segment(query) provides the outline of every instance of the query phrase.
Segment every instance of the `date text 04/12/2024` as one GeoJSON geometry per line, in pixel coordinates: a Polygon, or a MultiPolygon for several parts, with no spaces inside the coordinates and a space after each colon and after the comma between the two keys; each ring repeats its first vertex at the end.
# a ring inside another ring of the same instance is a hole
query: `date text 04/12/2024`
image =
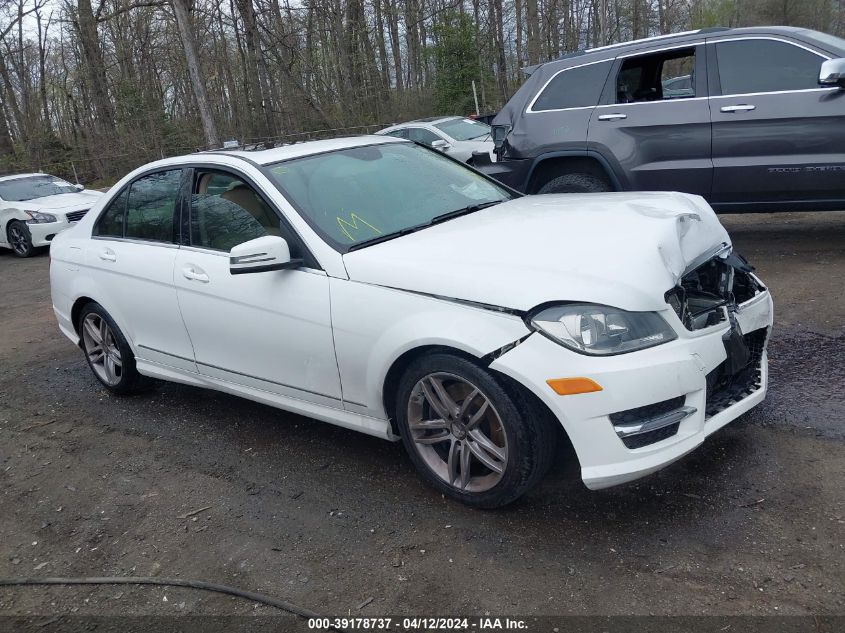
{"type": "Polygon", "coordinates": [[[328,630],[332,629],[347,630],[417,631],[448,630],[465,630],[486,631],[509,630],[527,630],[527,623],[522,619],[502,617],[483,616],[474,618],[460,617],[453,618],[443,617],[405,617],[401,618],[381,617],[356,617],[312,618],[308,619],[308,628],[316,630],[328,630]]]}

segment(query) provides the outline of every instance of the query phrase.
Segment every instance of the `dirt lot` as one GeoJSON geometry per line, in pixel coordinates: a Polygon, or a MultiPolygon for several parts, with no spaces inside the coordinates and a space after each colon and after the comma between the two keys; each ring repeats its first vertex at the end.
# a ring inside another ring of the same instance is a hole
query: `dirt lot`
{"type": "MultiPolygon", "coordinates": [[[[771,356],[771,392],[766,403],[716,435],[686,459],[642,481],[602,492],[588,492],[578,480],[575,464],[562,464],[541,486],[512,507],[496,512],[473,511],[441,497],[419,481],[399,446],[221,394],[165,383],[150,393],[132,398],[113,398],[96,384],[80,353],[58,333],[50,308],[46,254],[26,261],[0,254],[0,485],[0,577],[137,575],[201,579],[268,593],[325,614],[391,614],[845,614],[845,450],[845,213],[722,216],[736,243],[773,289],[777,313],[771,356]],[[186,519],[179,516],[205,506],[210,508],[186,519]]],[[[269,608],[215,594],[150,587],[0,588],[0,614],[172,614],[273,613],[269,608]]]]}

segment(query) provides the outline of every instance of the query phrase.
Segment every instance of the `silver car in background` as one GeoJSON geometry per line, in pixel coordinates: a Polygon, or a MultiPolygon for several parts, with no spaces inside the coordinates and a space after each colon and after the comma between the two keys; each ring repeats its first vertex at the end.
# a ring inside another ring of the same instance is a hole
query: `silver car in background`
{"type": "Polygon", "coordinates": [[[410,140],[427,145],[463,162],[472,163],[473,152],[487,152],[490,156],[491,160],[495,161],[494,146],[491,135],[491,127],[484,123],[470,118],[456,116],[440,116],[421,119],[391,126],[376,133],[410,140]]]}

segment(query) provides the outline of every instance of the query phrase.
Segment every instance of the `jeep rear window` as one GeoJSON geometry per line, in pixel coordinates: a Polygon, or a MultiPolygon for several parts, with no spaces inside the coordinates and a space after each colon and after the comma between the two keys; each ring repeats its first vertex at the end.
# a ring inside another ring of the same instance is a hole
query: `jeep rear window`
{"type": "Polygon", "coordinates": [[[530,111],[534,112],[556,110],[571,108],[595,106],[600,98],[612,61],[606,61],[564,70],[558,73],[545,87],[530,107],[530,111]]]}

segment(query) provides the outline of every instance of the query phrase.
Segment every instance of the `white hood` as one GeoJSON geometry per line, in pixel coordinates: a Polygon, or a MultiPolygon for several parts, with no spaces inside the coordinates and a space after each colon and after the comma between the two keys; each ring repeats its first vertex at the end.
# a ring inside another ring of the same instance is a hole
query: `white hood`
{"type": "Polygon", "coordinates": [[[67,211],[77,209],[89,208],[98,201],[103,194],[101,192],[90,190],[84,190],[77,192],[67,193],[43,197],[25,201],[9,203],[22,210],[37,211],[67,211]]]}
{"type": "Polygon", "coordinates": [[[712,210],[701,197],[677,193],[614,193],[526,196],[386,242],[344,254],[344,261],[351,280],[527,311],[549,301],[580,301],[604,304],[635,311],[666,309],[665,292],[674,286],[687,267],[731,240],[712,210]]]}

